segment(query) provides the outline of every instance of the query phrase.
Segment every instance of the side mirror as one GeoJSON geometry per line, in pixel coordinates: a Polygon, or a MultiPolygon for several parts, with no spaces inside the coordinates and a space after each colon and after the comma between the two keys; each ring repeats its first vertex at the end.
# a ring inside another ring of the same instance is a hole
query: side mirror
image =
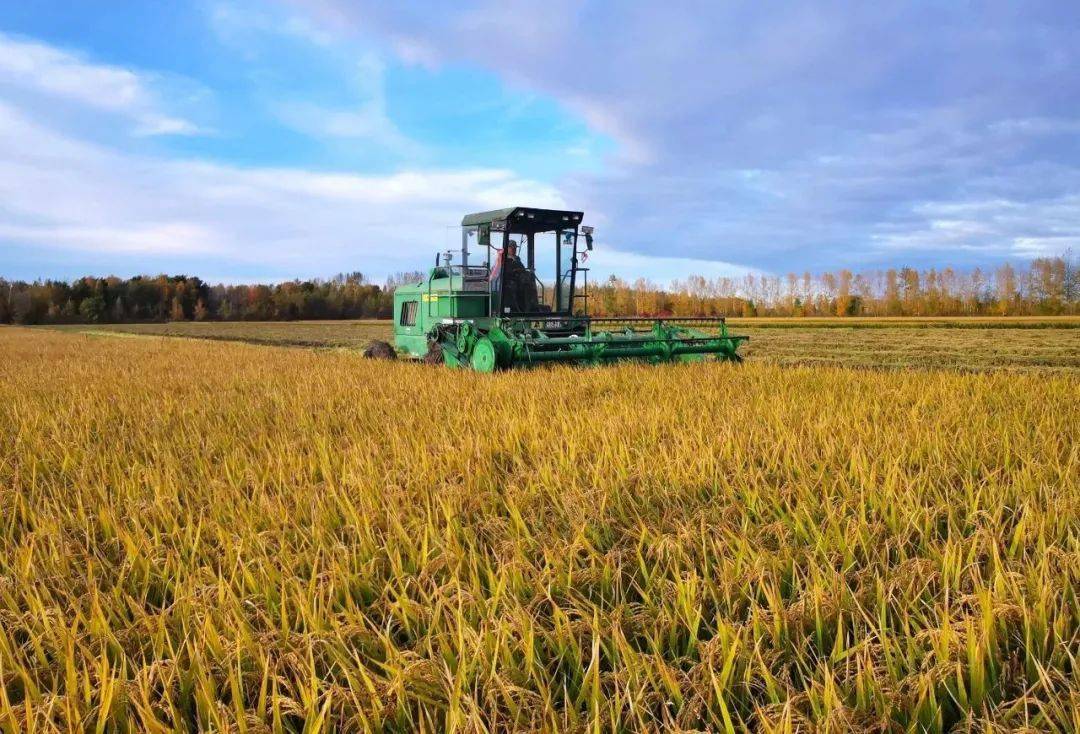
{"type": "Polygon", "coordinates": [[[591,234],[585,234],[586,243],[586,247],[588,251],[592,251],[593,247],[593,238],[591,234]]]}

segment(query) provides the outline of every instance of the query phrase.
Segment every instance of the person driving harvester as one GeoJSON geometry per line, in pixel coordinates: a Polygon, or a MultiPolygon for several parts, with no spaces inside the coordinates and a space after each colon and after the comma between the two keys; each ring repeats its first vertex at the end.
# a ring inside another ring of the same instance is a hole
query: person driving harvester
{"type": "Polygon", "coordinates": [[[532,312],[537,310],[538,302],[533,274],[524,266],[519,257],[517,244],[516,240],[509,240],[504,252],[500,254],[498,263],[500,267],[492,274],[493,280],[498,277],[502,278],[503,284],[504,307],[508,307],[511,312],[532,312]]]}

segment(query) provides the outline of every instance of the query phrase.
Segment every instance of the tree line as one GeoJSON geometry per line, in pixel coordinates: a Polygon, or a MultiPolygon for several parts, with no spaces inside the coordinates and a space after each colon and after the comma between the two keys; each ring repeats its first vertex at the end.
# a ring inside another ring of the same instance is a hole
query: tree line
{"type": "MultiPolygon", "coordinates": [[[[662,288],[643,278],[630,283],[613,277],[589,289],[589,312],[599,316],[657,315],[758,316],[959,316],[1080,314],[1080,268],[1075,257],[1038,258],[1023,266],[1003,265],[991,271],[904,268],[855,273],[849,270],[781,275],[749,274],[739,278],[691,276],[662,288]]],[[[34,324],[157,321],[342,319],[391,317],[395,285],[422,277],[419,273],[401,273],[377,285],[356,271],[326,280],[289,281],[275,284],[211,285],[190,276],[85,277],[71,282],[52,280],[27,282],[0,280],[0,323],[34,324]]]]}
{"type": "Polygon", "coordinates": [[[129,279],[86,277],[70,282],[51,280],[29,282],[0,280],[0,323],[35,324],[68,323],[111,323],[145,321],[264,320],[387,318],[391,315],[393,287],[415,274],[400,274],[381,285],[372,283],[360,272],[339,275],[327,280],[291,281],[273,284],[227,285],[210,285],[196,277],[181,275],[136,276],[129,279]]]}
{"type": "Polygon", "coordinates": [[[589,311],[597,316],[649,315],[704,316],[830,316],[931,316],[1062,315],[1080,314],[1080,263],[1069,254],[1060,257],[1038,258],[1023,266],[1005,264],[993,270],[917,269],[908,267],[857,273],[847,270],[814,274],[807,272],[782,275],[750,274],[736,278],[691,276],[664,289],[643,278],[631,283],[613,278],[590,290],[589,311]]]}

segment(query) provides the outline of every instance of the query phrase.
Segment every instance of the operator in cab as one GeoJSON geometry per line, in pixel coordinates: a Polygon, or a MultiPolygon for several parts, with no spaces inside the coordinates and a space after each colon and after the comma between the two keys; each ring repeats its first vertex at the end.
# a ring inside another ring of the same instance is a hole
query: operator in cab
{"type": "Polygon", "coordinates": [[[504,276],[511,282],[516,282],[520,277],[525,272],[525,268],[518,255],[518,246],[516,240],[511,240],[507,243],[505,258],[505,269],[504,276]]]}
{"type": "Polygon", "coordinates": [[[536,310],[537,304],[537,299],[533,275],[526,268],[518,256],[518,243],[514,240],[509,240],[505,249],[497,261],[497,266],[492,275],[493,281],[501,280],[503,284],[504,304],[512,312],[528,312],[536,310]]]}

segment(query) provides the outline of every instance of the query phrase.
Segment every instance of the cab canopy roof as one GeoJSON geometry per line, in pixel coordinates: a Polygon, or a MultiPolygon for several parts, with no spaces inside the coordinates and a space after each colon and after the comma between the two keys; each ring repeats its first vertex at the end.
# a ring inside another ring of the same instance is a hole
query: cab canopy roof
{"type": "Polygon", "coordinates": [[[462,226],[490,225],[495,222],[506,222],[507,231],[515,233],[531,233],[551,231],[559,229],[571,229],[580,225],[584,212],[520,207],[511,207],[466,215],[462,221],[462,226]]]}

